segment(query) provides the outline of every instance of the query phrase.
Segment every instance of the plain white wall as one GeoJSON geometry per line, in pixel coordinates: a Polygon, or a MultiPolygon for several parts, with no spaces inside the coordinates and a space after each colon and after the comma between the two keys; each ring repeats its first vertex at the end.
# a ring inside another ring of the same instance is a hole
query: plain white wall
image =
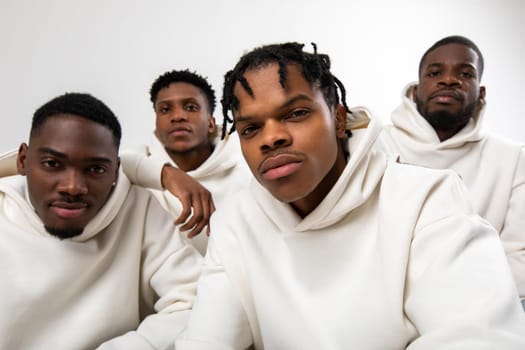
{"type": "MultiPolygon", "coordinates": [[[[259,45],[285,41],[316,42],[320,51],[331,55],[333,71],[347,86],[349,105],[367,105],[384,121],[388,121],[390,111],[398,105],[401,90],[408,82],[417,79],[417,66],[421,55],[432,43],[445,36],[455,34],[465,35],[478,44],[485,57],[486,67],[482,82],[487,88],[486,128],[498,134],[525,142],[525,118],[520,109],[524,97],[525,65],[525,0],[444,0],[436,1],[414,0],[381,1],[377,0],[269,0],[263,1],[221,0],[150,0],[146,1],[104,0],[77,1],[67,0],[0,0],[0,91],[1,111],[0,152],[15,147],[27,139],[32,114],[36,108],[51,98],[67,91],[89,92],[106,102],[120,118],[124,130],[123,147],[132,147],[148,141],[154,126],[154,116],[148,93],[151,84],[157,76],[168,70],[190,68],[209,78],[220,100],[223,74],[234,65],[242,53],[259,45]]],[[[215,115],[221,119],[219,107],[215,115]]]]}

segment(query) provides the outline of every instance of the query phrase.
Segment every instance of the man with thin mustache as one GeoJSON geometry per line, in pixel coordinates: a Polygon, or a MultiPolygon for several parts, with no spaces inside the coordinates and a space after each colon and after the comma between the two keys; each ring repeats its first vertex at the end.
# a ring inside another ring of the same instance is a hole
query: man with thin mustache
{"type": "Polygon", "coordinates": [[[386,126],[381,137],[382,145],[389,151],[399,154],[402,162],[438,169],[452,169],[460,175],[469,191],[469,196],[477,213],[488,221],[499,233],[523,303],[525,308],[525,152],[523,144],[493,136],[483,130],[486,88],[480,84],[485,64],[481,51],[471,40],[461,36],[450,36],[439,40],[427,50],[421,59],[419,67],[419,82],[409,84],[403,91],[401,104],[392,114],[392,125],[386,126]]]}

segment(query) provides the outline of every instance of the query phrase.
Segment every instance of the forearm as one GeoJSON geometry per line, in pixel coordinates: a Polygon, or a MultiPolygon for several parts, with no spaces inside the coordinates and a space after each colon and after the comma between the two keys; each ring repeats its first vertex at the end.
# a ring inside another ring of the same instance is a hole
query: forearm
{"type": "Polygon", "coordinates": [[[162,190],[163,188],[161,178],[162,170],[165,164],[164,162],[154,157],[148,157],[145,152],[143,153],[128,151],[123,151],[120,155],[121,164],[123,171],[132,183],[148,188],[162,190]]]}

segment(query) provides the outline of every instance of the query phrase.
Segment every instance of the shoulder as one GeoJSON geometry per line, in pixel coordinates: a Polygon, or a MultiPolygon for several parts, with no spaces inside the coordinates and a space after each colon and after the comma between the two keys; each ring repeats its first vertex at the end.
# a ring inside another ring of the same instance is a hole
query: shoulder
{"type": "Polygon", "coordinates": [[[438,220],[445,217],[455,215],[471,215],[475,213],[468,197],[468,193],[465,185],[457,173],[449,169],[433,169],[401,163],[392,157],[388,164],[381,186],[381,198],[385,204],[385,208],[401,216],[406,215],[417,215],[419,223],[438,220]]]}

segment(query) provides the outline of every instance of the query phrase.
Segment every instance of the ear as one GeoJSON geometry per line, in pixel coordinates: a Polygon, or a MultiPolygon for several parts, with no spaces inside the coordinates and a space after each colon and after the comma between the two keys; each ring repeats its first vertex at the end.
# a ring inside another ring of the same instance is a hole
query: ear
{"type": "Polygon", "coordinates": [[[115,171],[115,178],[113,183],[116,184],[117,181],[119,176],[120,162],[120,157],[117,157],[117,165],[115,171]]]}
{"type": "Polygon", "coordinates": [[[341,104],[337,104],[334,109],[335,118],[336,134],[338,138],[344,138],[346,134],[346,126],[347,112],[345,107],[341,104]]]}
{"type": "Polygon", "coordinates": [[[26,174],[26,167],[25,163],[27,155],[28,146],[24,143],[22,143],[19,148],[17,158],[17,170],[19,174],[25,176],[26,174]]]}
{"type": "Polygon", "coordinates": [[[213,115],[209,115],[208,118],[208,133],[210,134],[214,134],[216,131],[216,123],[215,119],[213,115]]]}
{"type": "Polygon", "coordinates": [[[480,86],[479,95],[481,97],[479,98],[484,100],[486,95],[486,90],[485,86],[480,86]]]}
{"type": "Polygon", "coordinates": [[[411,96],[410,96],[413,101],[417,101],[416,100],[418,85],[414,85],[414,87],[413,87],[411,92],[411,96]]]}

